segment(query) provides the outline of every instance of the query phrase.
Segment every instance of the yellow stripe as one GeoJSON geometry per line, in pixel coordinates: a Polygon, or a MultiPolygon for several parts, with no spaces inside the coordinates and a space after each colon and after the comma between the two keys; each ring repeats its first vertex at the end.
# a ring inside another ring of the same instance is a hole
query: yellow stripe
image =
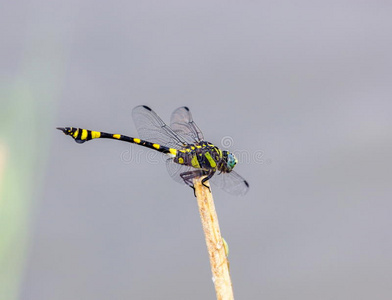
{"type": "Polygon", "coordinates": [[[170,148],[169,151],[171,154],[175,156],[176,154],[177,156],[177,150],[172,148],[170,148]]]}
{"type": "Polygon", "coordinates": [[[86,129],[82,129],[81,141],[82,140],[86,140],[87,139],[88,131],[86,129]]]}
{"type": "Polygon", "coordinates": [[[99,138],[100,138],[101,134],[100,132],[96,131],[91,131],[91,133],[92,139],[99,138]]]}
{"type": "Polygon", "coordinates": [[[158,144],[153,144],[153,147],[156,149],[160,149],[160,145],[158,144]]]}
{"type": "Polygon", "coordinates": [[[210,153],[207,152],[204,154],[207,159],[209,162],[211,167],[214,168],[216,167],[216,163],[212,157],[211,157],[210,153]]]}
{"type": "Polygon", "coordinates": [[[113,138],[120,139],[121,135],[119,134],[113,134],[113,138]]]}
{"type": "Polygon", "coordinates": [[[196,168],[200,168],[200,165],[197,159],[197,158],[196,154],[195,157],[194,155],[191,161],[192,166],[196,168]]]}
{"type": "Polygon", "coordinates": [[[184,160],[181,156],[178,160],[179,164],[183,164],[184,162],[184,160]]]}
{"type": "Polygon", "coordinates": [[[140,139],[136,138],[134,138],[134,142],[139,144],[141,141],[140,139]]]}
{"type": "Polygon", "coordinates": [[[77,129],[73,134],[72,136],[75,138],[77,138],[79,131],[79,129],[77,129]]]}

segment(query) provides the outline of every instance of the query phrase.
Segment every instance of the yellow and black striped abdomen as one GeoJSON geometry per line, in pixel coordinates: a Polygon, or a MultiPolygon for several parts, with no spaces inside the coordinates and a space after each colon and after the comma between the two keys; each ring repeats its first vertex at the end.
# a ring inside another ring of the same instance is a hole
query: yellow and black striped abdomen
{"type": "Polygon", "coordinates": [[[59,127],[56,129],[63,131],[63,133],[70,136],[78,143],[83,143],[90,140],[99,138],[103,138],[114,139],[137,144],[173,156],[173,157],[177,155],[177,150],[172,148],[166,147],[159,144],[153,143],[143,140],[119,134],[114,134],[103,132],[95,131],[79,128],[71,127],[67,127],[63,128],[59,127]]]}
{"type": "Polygon", "coordinates": [[[63,134],[69,135],[78,143],[83,143],[92,139],[98,138],[102,138],[102,133],[97,131],[93,131],[80,128],[68,127],[63,128],[59,127],[58,126],[57,130],[61,130],[65,133],[63,134]]]}

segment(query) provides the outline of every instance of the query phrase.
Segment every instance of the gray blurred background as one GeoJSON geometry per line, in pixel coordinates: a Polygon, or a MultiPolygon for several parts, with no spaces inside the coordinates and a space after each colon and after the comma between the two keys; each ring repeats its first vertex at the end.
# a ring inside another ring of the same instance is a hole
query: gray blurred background
{"type": "Polygon", "coordinates": [[[7,1],[2,2],[0,62],[1,85],[0,176],[0,299],[29,299],[216,299],[196,202],[190,189],[173,181],[166,172],[165,165],[153,152],[134,145],[108,140],[98,140],[79,145],[56,130],[55,126],[73,126],[137,136],[131,117],[132,108],[140,104],[150,105],[166,122],[175,108],[187,104],[207,140],[220,145],[223,137],[240,159],[236,170],[250,182],[250,192],[244,197],[235,197],[213,188],[222,233],[230,247],[230,267],[236,299],[392,299],[392,235],[391,231],[392,111],[392,4],[387,1],[217,1],[163,1],[7,1]]]}

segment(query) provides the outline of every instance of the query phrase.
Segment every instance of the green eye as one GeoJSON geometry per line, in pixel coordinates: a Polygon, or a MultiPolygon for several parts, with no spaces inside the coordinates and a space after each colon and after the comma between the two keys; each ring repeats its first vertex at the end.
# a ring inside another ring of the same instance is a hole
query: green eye
{"type": "Polygon", "coordinates": [[[237,162],[237,160],[235,156],[233,155],[235,154],[229,153],[228,155],[227,162],[227,166],[230,170],[233,169],[237,162]]]}

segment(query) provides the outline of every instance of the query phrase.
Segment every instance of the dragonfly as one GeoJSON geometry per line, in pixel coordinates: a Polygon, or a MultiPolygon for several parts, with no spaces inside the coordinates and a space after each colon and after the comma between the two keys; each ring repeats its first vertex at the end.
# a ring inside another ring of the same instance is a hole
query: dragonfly
{"type": "Polygon", "coordinates": [[[238,161],[234,154],[226,150],[222,150],[213,144],[204,140],[204,137],[202,132],[193,120],[192,115],[188,107],[184,106],[178,108],[172,113],[169,127],[149,106],[141,105],[134,108],[132,112],[133,119],[140,138],[131,137],[120,134],[115,134],[72,127],[57,127],[57,129],[70,136],[78,143],[83,143],[90,140],[104,138],[117,140],[137,144],[162,153],[168,156],[166,163],[167,170],[170,176],[177,182],[188,185],[194,190],[193,179],[202,177],[202,184],[209,189],[211,188],[205,183],[208,181],[227,192],[234,195],[245,195],[249,189],[249,183],[233,170],[238,161]]]}

